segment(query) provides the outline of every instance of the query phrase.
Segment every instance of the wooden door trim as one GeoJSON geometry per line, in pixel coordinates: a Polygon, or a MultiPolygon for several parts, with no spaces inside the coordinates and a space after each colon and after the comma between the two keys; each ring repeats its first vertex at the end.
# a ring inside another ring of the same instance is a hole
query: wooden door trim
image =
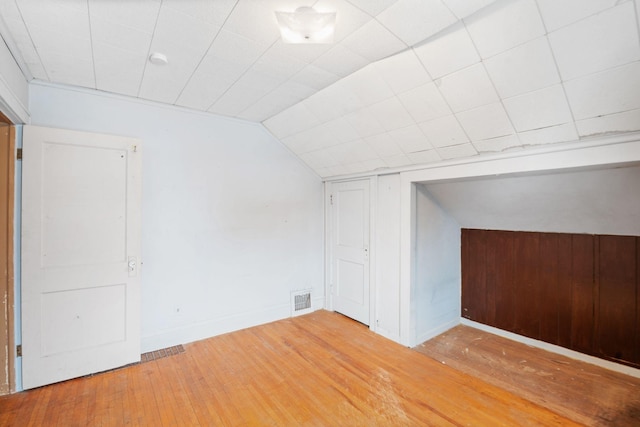
{"type": "Polygon", "coordinates": [[[0,384],[0,394],[15,392],[15,344],[14,317],[15,313],[14,306],[14,235],[15,171],[15,129],[4,115],[0,113],[0,123],[9,124],[7,144],[2,143],[3,161],[6,161],[7,169],[1,173],[6,174],[6,222],[1,225],[6,230],[6,242],[2,242],[7,248],[6,258],[1,261],[6,264],[6,278],[0,285],[0,296],[6,303],[3,311],[0,315],[6,316],[6,331],[2,331],[2,341],[0,345],[4,345],[6,340],[7,349],[6,358],[0,362],[8,373],[8,384],[0,384]]]}

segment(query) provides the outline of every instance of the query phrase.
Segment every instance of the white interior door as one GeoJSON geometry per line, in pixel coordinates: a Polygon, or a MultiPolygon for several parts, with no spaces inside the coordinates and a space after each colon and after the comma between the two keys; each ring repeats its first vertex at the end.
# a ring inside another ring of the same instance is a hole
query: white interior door
{"type": "Polygon", "coordinates": [[[141,144],[137,139],[31,126],[24,126],[23,137],[22,256],[22,351],[23,385],[26,389],[106,370],[140,361],[140,296],[139,283],[141,176],[141,144]]]}
{"type": "Polygon", "coordinates": [[[370,325],[370,274],[369,270],[370,208],[370,180],[359,180],[346,182],[332,183],[330,200],[331,206],[331,238],[332,242],[331,259],[331,274],[332,278],[331,291],[333,309],[366,325],[370,325]]]}

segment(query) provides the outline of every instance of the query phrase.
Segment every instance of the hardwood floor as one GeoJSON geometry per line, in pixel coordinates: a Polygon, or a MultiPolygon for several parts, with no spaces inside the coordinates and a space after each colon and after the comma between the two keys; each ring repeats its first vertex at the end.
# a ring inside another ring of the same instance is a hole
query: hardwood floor
{"type": "Polygon", "coordinates": [[[571,420],[495,386],[463,373],[412,350],[401,346],[372,333],[365,327],[336,313],[320,311],[311,314],[240,331],[185,345],[185,352],[113,371],[61,383],[0,398],[0,426],[42,425],[73,426],[112,426],[129,425],[162,426],[260,425],[273,426],[393,426],[403,425],[463,426],[529,426],[578,425],[571,420]]]}
{"type": "Polygon", "coordinates": [[[416,347],[416,350],[456,369],[516,394],[576,421],[591,426],[640,426],[640,379],[622,374],[529,346],[466,326],[458,326],[443,334],[416,347]]]}

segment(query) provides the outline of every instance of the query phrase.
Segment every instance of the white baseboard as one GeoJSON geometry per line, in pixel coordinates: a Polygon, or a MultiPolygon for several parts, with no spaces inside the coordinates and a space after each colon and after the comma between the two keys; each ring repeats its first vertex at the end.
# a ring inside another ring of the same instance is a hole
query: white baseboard
{"type": "Polygon", "coordinates": [[[427,331],[416,337],[416,342],[410,344],[412,348],[439,335],[456,326],[460,324],[460,319],[457,318],[433,328],[427,331]]]}
{"type": "MultiPolygon", "coordinates": [[[[257,310],[225,316],[202,322],[171,329],[152,335],[141,337],[141,352],[144,353],[200,340],[227,333],[284,319],[291,317],[291,309],[290,304],[282,304],[257,310]]],[[[324,297],[312,299],[312,307],[313,311],[324,308],[324,297]]]]}
{"type": "Polygon", "coordinates": [[[464,325],[488,332],[508,339],[528,345],[532,347],[538,348],[577,360],[594,365],[617,372],[638,378],[640,378],[640,369],[635,368],[602,359],[552,344],[506,331],[470,320],[462,317],[459,322],[464,325]]]}

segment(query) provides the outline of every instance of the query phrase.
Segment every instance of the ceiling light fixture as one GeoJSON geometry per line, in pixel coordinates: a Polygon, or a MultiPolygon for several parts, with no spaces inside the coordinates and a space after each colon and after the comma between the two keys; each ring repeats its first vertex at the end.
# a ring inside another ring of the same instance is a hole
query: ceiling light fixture
{"type": "Polygon", "coordinates": [[[168,62],[167,56],[161,53],[155,52],[156,53],[152,53],[149,57],[149,60],[152,64],[157,65],[166,65],[168,62]]]}
{"type": "Polygon", "coordinates": [[[336,12],[330,12],[324,13],[315,11],[312,7],[299,7],[293,12],[285,12],[277,11],[275,12],[280,30],[282,39],[284,43],[311,44],[333,43],[336,18],[336,12]]]}

